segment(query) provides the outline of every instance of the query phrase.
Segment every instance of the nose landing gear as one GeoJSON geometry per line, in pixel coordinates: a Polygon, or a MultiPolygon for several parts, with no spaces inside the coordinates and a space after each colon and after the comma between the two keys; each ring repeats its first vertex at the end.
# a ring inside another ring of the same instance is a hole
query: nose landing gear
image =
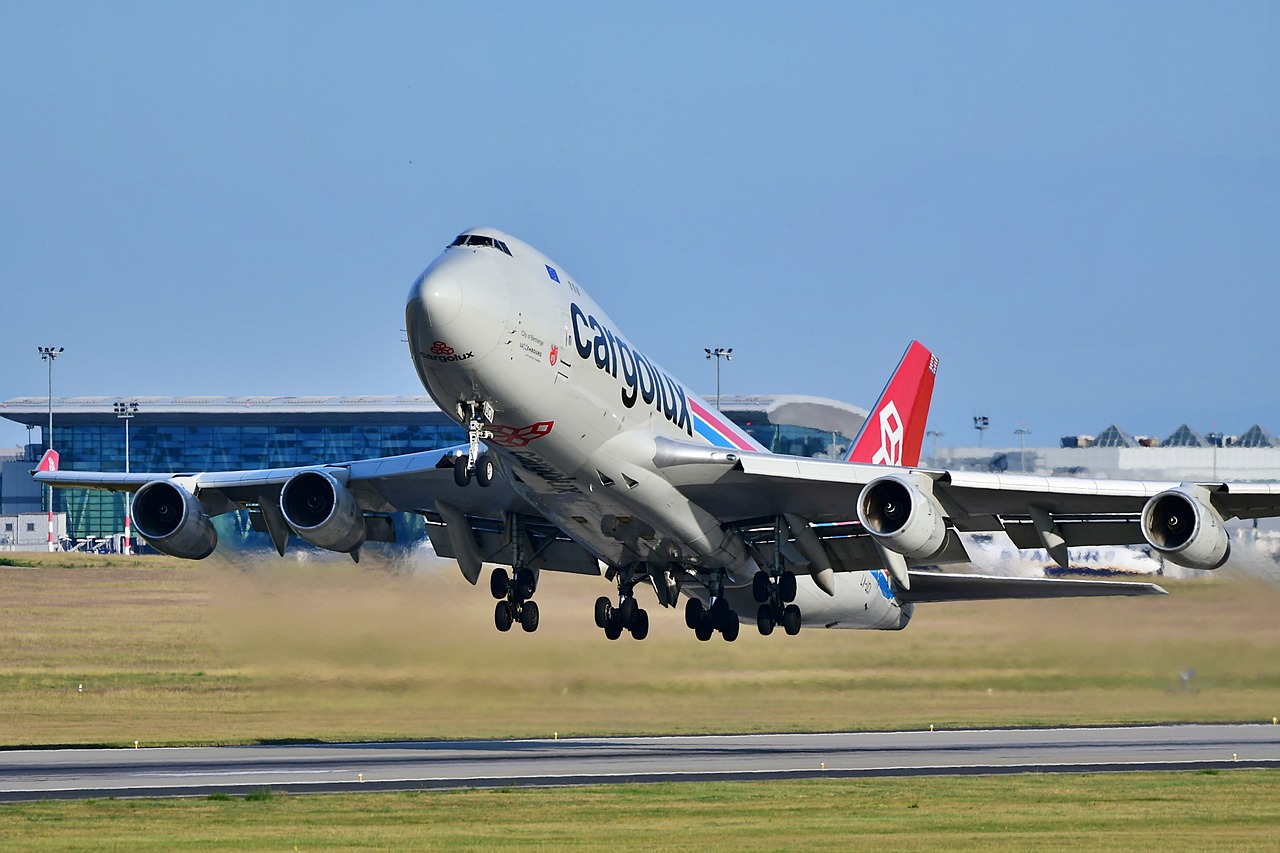
{"type": "Polygon", "coordinates": [[[468,485],[473,475],[480,487],[488,487],[492,482],[496,472],[495,464],[490,454],[481,451],[480,441],[493,437],[493,433],[487,428],[487,424],[492,423],[495,412],[490,402],[473,401],[458,404],[457,411],[460,420],[466,420],[468,435],[468,450],[466,456],[460,455],[455,458],[453,469],[455,482],[460,488],[468,485]]]}

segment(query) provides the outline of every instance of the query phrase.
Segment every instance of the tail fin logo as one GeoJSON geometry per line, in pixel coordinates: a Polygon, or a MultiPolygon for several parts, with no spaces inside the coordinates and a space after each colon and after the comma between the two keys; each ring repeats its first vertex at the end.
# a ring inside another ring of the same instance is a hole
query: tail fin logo
{"type": "Polygon", "coordinates": [[[59,453],[51,449],[46,451],[39,464],[36,470],[42,472],[55,472],[59,470],[59,453]]]}
{"type": "Polygon", "coordinates": [[[880,464],[896,466],[902,466],[904,430],[902,420],[893,401],[889,401],[887,405],[880,411],[879,418],[881,445],[871,460],[872,464],[880,464]]]}

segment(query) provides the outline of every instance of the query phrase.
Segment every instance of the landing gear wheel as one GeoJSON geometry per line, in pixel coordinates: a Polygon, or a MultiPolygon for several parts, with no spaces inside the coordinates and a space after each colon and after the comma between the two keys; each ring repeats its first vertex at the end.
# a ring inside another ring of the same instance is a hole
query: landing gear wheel
{"type": "Polygon", "coordinates": [[[537,580],[535,575],[530,569],[520,569],[515,572],[513,581],[517,598],[521,600],[525,600],[532,597],[536,593],[537,580]]]}
{"type": "Polygon", "coordinates": [[[598,628],[605,629],[614,611],[612,604],[609,598],[602,596],[595,601],[594,614],[595,622],[598,628]]]}
{"type": "Polygon", "coordinates": [[[686,627],[692,630],[696,630],[701,622],[705,610],[702,603],[699,599],[691,597],[687,601],[685,609],[685,619],[686,627]]]}
{"type": "Polygon", "coordinates": [[[770,582],[769,575],[763,571],[757,571],[753,577],[752,589],[754,600],[758,603],[764,603],[769,601],[770,595],[770,582]]]}
{"type": "Polygon", "coordinates": [[[620,637],[623,630],[621,615],[617,610],[614,610],[607,622],[604,628],[605,636],[610,640],[616,640],[620,637]]]}
{"type": "Polygon", "coordinates": [[[618,610],[623,627],[629,628],[633,626],[636,615],[639,611],[638,604],[634,598],[629,597],[620,604],[618,610]]]}
{"type": "Polygon", "coordinates": [[[459,487],[464,487],[469,484],[471,477],[470,471],[468,469],[468,460],[466,456],[459,456],[454,459],[453,470],[455,482],[459,487]]]}
{"type": "Polygon", "coordinates": [[[642,609],[638,609],[635,614],[630,625],[630,630],[632,635],[635,640],[644,640],[647,636],[649,629],[649,618],[647,612],[642,609]]]}
{"type": "Polygon", "coordinates": [[[767,636],[771,634],[775,626],[771,607],[767,604],[762,604],[758,610],[757,615],[757,625],[759,632],[762,636],[767,636]]]}
{"type": "Polygon", "coordinates": [[[535,601],[526,601],[521,607],[520,622],[521,626],[525,632],[531,633],[537,630],[539,622],[539,610],[535,601]]]}
{"type": "Polygon", "coordinates": [[[491,456],[486,453],[478,457],[475,469],[475,478],[479,486],[484,487],[488,487],[493,481],[495,474],[495,465],[491,456]]]}
{"type": "Polygon", "coordinates": [[[797,595],[797,581],[795,573],[789,572],[783,572],[779,579],[778,585],[780,599],[784,602],[793,602],[797,595]]]}
{"type": "Polygon", "coordinates": [[[739,634],[740,628],[740,623],[735,612],[731,610],[728,613],[728,621],[721,626],[721,632],[725,641],[732,642],[736,640],[739,634]]]}
{"type": "Polygon", "coordinates": [[[490,590],[493,598],[500,600],[506,598],[509,590],[510,581],[506,570],[502,568],[495,568],[491,574],[490,579],[490,590]]]}
{"type": "Polygon", "coordinates": [[[705,620],[697,625],[694,629],[696,638],[700,641],[709,641],[714,631],[714,629],[709,620],[705,620]]]}
{"type": "Polygon", "coordinates": [[[509,631],[513,623],[513,615],[511,606],[508,601],[502,600],[497,603],[495,610],[495,624],[498,630],[502,632],[509,631]]]}
{"type": "Polygon", "coordinates": [[[733,617],[733,613],[726,599],[722,598],[718,598],[713,604],[709,612],[710,616],[710,623],[715,630],[724,630],[733,617]]]}
{"type": "Polygon", "coordinates": [[[799,633],[801,626],[801,612],[797,605],[791,604],[786,607],[783,614],[782,624],[786,633],[793,636],[799,633]]]}

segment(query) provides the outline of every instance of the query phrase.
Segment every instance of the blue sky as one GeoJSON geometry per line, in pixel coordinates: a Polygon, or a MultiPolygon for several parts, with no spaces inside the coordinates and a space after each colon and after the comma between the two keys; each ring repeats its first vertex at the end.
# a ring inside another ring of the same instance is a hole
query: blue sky
{"type": "MultiPolygon", "coordinates": [[[[972,442],[972,415],[991,417],[987,444],[1017,442],[1011,432],[1025,422],[1037,444],[1118,422],[1132,432],[1167,435],[1181,422],[1238,433],[1257,421],[1280,432],[1280,276],[1280,7],[1269,3],[649,4],[627,11],[600,4],[4,3],[0,50],[0,270],[6,312],[0,344],[0,399],[46,392],[37,345],[66,346],[55,368],[55,394],[421,394],[401,340],[404,298],[411,280],[460,229],[487,223],[540,247],[576,276],[634,341],[695,388],[715,387],[702,347],[734,346],[724,393],[812,393],[870,405],[908,341],[920,337],[942,360],[931,423],[945,446],[972,442]]],[[[25,430],[0,420],[0,446],[22,442],[25,430]]]]}

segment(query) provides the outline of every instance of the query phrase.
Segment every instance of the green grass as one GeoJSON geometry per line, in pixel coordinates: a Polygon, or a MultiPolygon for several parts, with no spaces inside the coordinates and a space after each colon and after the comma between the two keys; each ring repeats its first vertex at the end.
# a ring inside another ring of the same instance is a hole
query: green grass
{"type": "Polygon", "coordinates": [[[195,564],[166,559],[30,554],[38,568],[0,569],[0,746],[68,744],[158,744],[724,732],[1265,720],[1280,713],[1280,590],[1238,576],[1169,585],[1173,595],[1161,598],[922,605],[903,633],[805,630],[797,637],[761,637],[746,628],[737,643],[695,641],[678,612],[664,611],[642,592],[653,623],[649,640],[608,642],[592,622],[592,600],[610,588],[602,579],[546,575],[538,593],[543,625],[534,635],[495,632],[487,584],[471,588],[454,569],[421,569],[368,556],[359,567],[345,560],[307,564],[271,558],[248,563],[219,558],[195,564]],[[1187,669],[1196,673],[1186,686],[1178,675],[1187,669]]]}
{"type": "Polygon", "coordinates": [[[638,785],[565,789],[294,796],[276,794],[161,801],[107,800],[0,805],[0,836],[10,848],[169,850],[536,849],[698,850],[1135,850],[1274,850],[1280,834],[1280,771],[1230,771],[1215,775],[1159,773],[638,785]]]}

